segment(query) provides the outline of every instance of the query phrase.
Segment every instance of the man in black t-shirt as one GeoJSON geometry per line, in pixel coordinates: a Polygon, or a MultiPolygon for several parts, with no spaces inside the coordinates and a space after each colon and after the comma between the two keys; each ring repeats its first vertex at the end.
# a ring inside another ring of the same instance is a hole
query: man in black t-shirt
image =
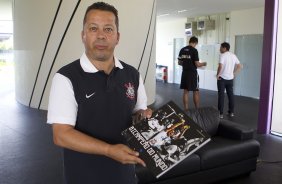
{"type": "Polygon", "coordinates": [[[179,53],[178,61],[179,65],[181,65],[183,69],[181,78],[180,89],[183,89],[183,98],[184,110],[187,111],[188,107],[189,91],[193,91],[193,99],[195,107],[195,108],[199,108],[199,78],[197,70],[198,67],[206,66],[207,62],[199,62],[199,58],[197,49],[195,48],[198,43],[198,38],[194,37],[191,37],[189,41],[189,45],[181,49],[179,53]]]}

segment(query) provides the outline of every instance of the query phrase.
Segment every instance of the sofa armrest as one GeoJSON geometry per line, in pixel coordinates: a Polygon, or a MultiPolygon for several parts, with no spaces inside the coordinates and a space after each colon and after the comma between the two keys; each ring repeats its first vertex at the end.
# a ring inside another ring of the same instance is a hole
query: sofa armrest
{"type": "Polygon", "coordinates": [[[247,127],[237,123],[227,120],[221,120],[218,127],[217,135],[222,136],[228,138],[240,140],[245,140],[252,139],[254,136],[254,129],[250,128],[247,127]]]}

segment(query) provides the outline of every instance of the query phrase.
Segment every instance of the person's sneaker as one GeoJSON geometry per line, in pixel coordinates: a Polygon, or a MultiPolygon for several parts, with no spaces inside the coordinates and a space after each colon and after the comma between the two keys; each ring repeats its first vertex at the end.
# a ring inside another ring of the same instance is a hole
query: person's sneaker
{"type": "Polygon", "coordinates": [[[227,114],[231,117],[234,117],[234,113],[229,113],[227,114]]]}
{"type": "Polygon", "coordinates": [[[224,117],[223,114],[220,114],[219,117],[221,119],[225,118],[224,117]]]}

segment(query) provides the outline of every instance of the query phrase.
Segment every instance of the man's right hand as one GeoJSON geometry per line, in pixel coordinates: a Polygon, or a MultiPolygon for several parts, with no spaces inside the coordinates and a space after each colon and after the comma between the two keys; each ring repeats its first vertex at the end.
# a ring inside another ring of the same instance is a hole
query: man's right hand
{"type": "Polygon", "coordinates": [[[131,149],[127,146],[122,144],[118,144],[112,145],[83,133],[73,128],[73,126],[55,123],[53,125],[53,135],[54,143],[59,146],[65,148],[73,150],[79,152],[91,154],[104,155],[117,161],[124,164],[140,164],[146,166],[143,160],[138,157],[139,153],[131,149]]]}
{"type": "Polygon", "coordinates": [[[145,167],[146,167],[146,165],[144,161],[138,157],[139,155],[139,153],[133,150],[127,146],[123,144],[117,144],[113,145],[108,145],[107,152],[106,151],[106,156],[115,160],[123,164],[140,164],[145,167]]]}

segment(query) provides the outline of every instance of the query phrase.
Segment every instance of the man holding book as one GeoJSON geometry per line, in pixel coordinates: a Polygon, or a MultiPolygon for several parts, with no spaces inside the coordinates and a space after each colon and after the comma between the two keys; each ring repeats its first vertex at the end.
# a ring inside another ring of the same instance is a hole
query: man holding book
{"type": "Polygon", "coordinates": [[[152,113],[150,109],[147,109],[147,99],[142,79],[139,73],[136,69],[114,57],[114,50],[119,41],[120,35],[118,28],[118,12],[113,6],[103,2],[96,2],[87,8],[84,18],[81,36],[85,51],[79,59],[61,68],[54,76],[50,93],[48,111],[48,123],[52,124],[54,143],[63,148],[65,184],[75,184],[79,183],[88,184],[99,183],[110,184],[114,183],[131,184],[136,183],[134,164],[140,164],[145,166],[144,161],[139,158],[139,153],[131,149],[125,145],[125,141],[121,134],[121,132],[132,124],[132,113],[149,118],[152,113]]]}

